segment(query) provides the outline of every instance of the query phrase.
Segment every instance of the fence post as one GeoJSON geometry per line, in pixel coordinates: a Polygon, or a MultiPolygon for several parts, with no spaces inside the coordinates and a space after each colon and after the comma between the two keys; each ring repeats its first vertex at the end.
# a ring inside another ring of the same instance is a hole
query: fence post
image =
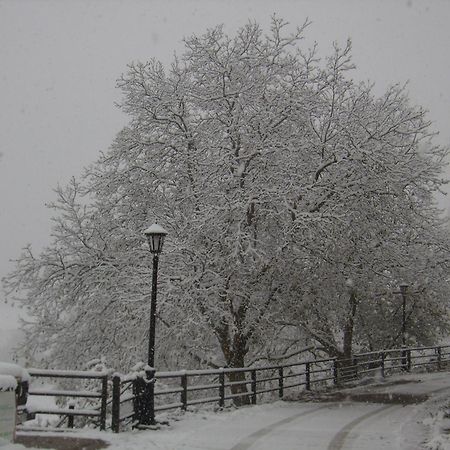
{"type": "Polygon", "coordinates": [[[385,378],[385,353],[383,352],[381,352],[381,374],[382,378],[385,378]]]}
{"type": "Polygon", "coordinates": [[[219,407],[223,409],[225,402],[225,377],[223,369],[224,368],[220,368],[219,377],[219,407]]]}
{"type": "Polygon", "coordinates": [[[133,397],[132,401],[133,407],[133,422],[135,423],[139,423],[140,419],[139,412],[139,408],[137,395],[138,389],[137,383],[138,379],[137,378],[132,381],[132,391],[133,397]]]}
{"type": "Polygon", "coordinates": [[[135,379],[133,385],[133,392],[135,397],[134,404],[135,419],[138,425],[152,425],[155,423],[154,402],[154,383],[155,369],[150,370],[146,370],[144,375],[139,376],[135,379]]]}
{"type": "Polygon", "coordinates": [[[308,361],[305,365],[305,389],[309,391],[311,390],[310,377],[310,364],[308,361]]]}
{"type": "Polygon", "coordinates": [[[156,371],[152,368],[151,370],[146,370],[145,372],[146,380],[144,380],[144,393],[143,391],[144,396],[143,400],[144,410],[144,425],[151,425],[155,424],[154,396],[155,380],[155,375],[156,371]],[[148,404],[145,403],[148,401],[148,404]]]}
{"type": "Polygon", "coordinates": [[[438,370],[441,370],[442,368],[442,350],[440,346],[436,348],[437,358],[437,366],[438,370]]]}
{"type": "Polygon", "coordinates": [[[251,389],[252,393],[251,402],[254,406],[256,404],[257,386],[257,374],[255,369],[251,370],[251,389]]]}
{"type": "Polygon", "coordinates": [[[338,385],[339,381],[339,376],[338,363],[337,359],[334,359],[333,362],[333,381],[334,385],[338,385]]]}
{"type": "Polygon", "coordinates": [[[409,373],[411,370],[412,363],[411,356],[411,350],[407,350],[406,354],[407,358],[407,365],[406,369],[409,373]]]}
{"type": "Polygon", "coordinates": [[[353,370],[354,378],[357,379],[359,375],[359,369],[357,357],[355,355],[352,360],[353,370]]]}
{"type": "Polygon", "coordinates": [[[142,400],[143,392],[143,381],[142,377],[138,376],[133,380],[133,406],[134,414],[133,418],[136,424],[142,423],[143,417],[143,398],[142,400]]]}
{"type": "Polygon", "coordinates": [[[282,366],[278,367],[278,382],[279,388],[278,390],[279,398],[283,398],[284,394],[284,371],[282,366]]]}
{"type": "Polygon", "coordinates": [[[181,385],[182,389],[181,396],[182,410],[186,411],[187,409],[187,389],[188,383],[187,376],[186,372],[181,375],[181,385]]]}
{"type": "Polygon", "coordinates": [[[113,386],[112,387],[112,405],[111,416],[112,414],[111,423],[111,428],[114,433],[118,433],[120,429],[120,382],[121,380],[119,375],[114,375],[112,379],[113,386]]]}
{"type": "Polygon", "coordinates": [[[106,375],[102,377],[102,390],[101,395],[102,395],[101,399],[100,416],[100,430],[105,430],[106,426],[106,413],[107,407],[108,385],[108,379],[107,375],[106,375]]]}
{"type": "Polygon", "coordinates": [[[407,353],[406,349],[402,349],[401,354],[401,370],[403,371],[407,371],[407,353]]]}
{"type": "MultiPolygon", "coordinates": [[[[68,417],[68,428],[73,428],[74,426],[74,416],[73,414],[69,414],[68,417]]],[[[75,408],[75,406],[73,402],[71,402],[68,407],[70,410],[74,410],[75,408]]]]}

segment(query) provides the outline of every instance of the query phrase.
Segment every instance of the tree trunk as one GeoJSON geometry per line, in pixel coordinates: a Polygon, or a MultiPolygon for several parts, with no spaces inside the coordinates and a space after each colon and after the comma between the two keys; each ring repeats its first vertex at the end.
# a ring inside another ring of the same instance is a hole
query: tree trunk
{"type": "MultiPolygon", "coordinates": [[[[247,339],[240,333],[235,333],[232,337],[232,343],[230,342],[229,329],[226,325],[221,328],[219,333],[217,334],[228,368],[241,368],[245,367],[245,356],[248,351],[247,346],[247,339]]],[[[233,403],[237,406],[246,405],[250,404],[250,394],[247,388],[245,372],[233,372],[226,374],[230,383],[237,383],[230,386],[231,395],[243,394],[233,398],[233,403]]]]}
{"type": "MultiPolygon", "coordinates": [[[[350,296],[349,301],[350,310],[348,315],[347,320],[344,326],[343,347],[343,352],[342,359],[340,363],[341,367],[345,368],[346,367],[353,366],[352,353],[353,336],[354,328],[354,319],[356,314],[357,306],[357,301],[355,293],[351,292],[350,296]]],[[[356,368],[351,367],[348,369],[343,369],[345,373],[345,377],[351,378],[355,378],[357,372],[356,368]]]]}
{"type": "MultiPolygon", "coordinates": [[[[246,379],[246,372],[231,372],[228,377],[230,382],[236,382],[239,384],[232,385],[230,388],[232,395],[241,394],[243,395],[233,398],[233,402],[236,406],[249,405],[250,403],[250,393],[247,388],[246,379]]],[[[233,340],[233,347],[231,357],[229,364],[229,368],[240,368],[245,367],[245,356],[247,352],[246,344],[246,340],[241,334],[235,334],[233,340]]]]}
{"type": "Polygon", "coordinates": [[[235,384],[229,387],[233,395],[241,394],[233,398],[233,402],[235,406],[250,405],[250,393],[247,388],[246,381],[246,374],[243,372],[233,372],[228,374],[229,381],[234,383],[237,382],[237,383],[242,382],[242,384],[235,384]]]}
{"type": "Polygon", "coordinates": [[[344,326],[343,349],[343,359],[352,359],[352,349],[354,326],[354,318],[356,314],[357,306],[357,300],[355,294],[352,292],[350,295],[349,301],[350,311],[346,322],[344,326]]]}

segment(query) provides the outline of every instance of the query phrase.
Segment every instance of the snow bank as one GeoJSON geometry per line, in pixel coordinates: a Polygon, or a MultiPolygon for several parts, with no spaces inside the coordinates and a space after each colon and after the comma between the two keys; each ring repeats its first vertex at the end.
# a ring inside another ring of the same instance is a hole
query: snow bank
{"type": "Polygon", "coordinates": [[[23,368],[20,366],[16,364],[10,363],[0,362],[0,375],[9,375],[16,378],[16,379],[20,379],[22,381],[30,381],[30,376],[28,372],[23,368]]]}
{"type": "MultiPolygon", "coordinates": [[[[26,409],[30,412],[43,410],[57,409],[56,396],[36,395],[29,395],[27,398],[26,409]]],[[[58,415],[50,414],[37,414],[33,420],[29,420],[23,423],[23,426],[31,428],[36,427],[43,428],[56,427],[62,418],[58,415]]],[[[33,386],[39,385],[39,390],[46,391],[55,391],[56,386],[51,383],[45,382],[41,380],[35,381],[34,379],[33,386]]],[[[1,446],[0,450],[3,450],[1,446]]]]}
{"type": "Polygon", "coordinates": [[[17,386],[17,382],[16,378],[10,375],[4,375],[0,374],[0,393],[1,391],[5,391],[14,390],[17,386]]]}
{"type": "Polygon", "coordinates": [[[450,450],[450,440],[449,433],[450,421],[448,418],[448,399],[444,398],[442,407],[437,411],[432,411],[427,418],[423,420],[423,424],[429,429],[429,438],[424,447],[428,450],[450,450]]]}

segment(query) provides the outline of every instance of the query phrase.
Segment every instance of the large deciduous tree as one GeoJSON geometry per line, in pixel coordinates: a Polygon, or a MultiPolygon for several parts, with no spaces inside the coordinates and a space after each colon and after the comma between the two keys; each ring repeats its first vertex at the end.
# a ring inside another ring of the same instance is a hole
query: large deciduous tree
{"type": "Polygon", "coordinates": [[[440,173],[447,150],[434,146],[424,110],[410,105],[404,89],[395,84],[381,97],[374,96],[371,85],[353,83],[348,74],[352,68],[349,43],[322,62],[313,51],[301,52],[300,43],[306,24],[289,36],[282,21],[274,18],[268,36],[252,22],[229,38],[220,26],[185,41],[186,51],[167,69],[155,60],[132,64],[118,83],[123,92],[122,110],[130,116],[130,124],[119,133],[109,151],[87,170],[83,180],[58,189],[52,243],[37,257],[28,248],[5,283],[8,289],[19,291],[34,320],[27,325],[27,350],[65,367],[103,353],[115,367],[128,367],[137,359],[143,359],[148,335],[150,258],[141,232],[153,221],[162,224],[169,232],[160,266],[161,284],[158,309],[157,367],[193,363],[237,367],[256,360],[271,360],[296,354],[308,343],[334,356],[350,356],[355,344],[361,349],[398,344],[394,293],[399,279],[415,279],[415,300],[409,307],[410,343],[429,342],[443,326],[448,288],[448,243],[433,205],[433,194],[443,184],[440,173]],[[418,323],[427,317],[439,317],[425,331],[418,323]]]}

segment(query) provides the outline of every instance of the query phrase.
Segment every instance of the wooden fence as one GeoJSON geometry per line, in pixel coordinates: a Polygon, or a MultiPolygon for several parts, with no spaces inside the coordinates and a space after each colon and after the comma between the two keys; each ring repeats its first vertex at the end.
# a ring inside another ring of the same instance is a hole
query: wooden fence
{"type": "MultiPolygon", "coordinates": [[[[35,408],[27,412],[35,414],[58,414],[61,418],[58,426],[75,427],[74,417],[93,418],[102,430],[110,426],[114,433],[131,426],[138,426],[145,422],[142,417],[150,411],[152,418],[167,411],[179,409],[184,410],[200,405],[211,404],[221,408],[231,404],[255,404],[259,401],[269,401],[284,397],[288,393],[311,390],[340,385],[376,374],[381,377],[418,368],[429,370],[440,370],[445,368],[450,361],[450,346],[443,346],[394,349],[355,354],[350,360],[331,358],[260,367],[240,368],[226,368],[214,370],[193,370],[165,372],[140,372],[127,375],[114,374],[110,377],[106,372],[64,371],[28,369],[32,379],[28,396],[50,396],[58,398],[83,399],[90,404],[81,407],[67,402],[60,407],[44,408],[35,408]],[[63,379],[66,384],[71,380],[82,380],[89,385],[89,389],[69,388],[56,389],[36,388],[36,381],[45,379],[63,379]],[[154,397],[149,400],[147,387],[149,383],[155,383],[154,397]]],[[[32,430],[36,428],[21,427],[22,430],[32,430]]]]}
{"type": "Polygon", "coordinates": [[[347,383],[376,374],[383,378],[394,373],[410,371],[415,368],[425,368],[429,370],[442,370],[450,360],[450,346],[436,346],[386,350],[356,354],[349,360],[339,360],[335,358],[322,359],[279,365],[249,368],[226,368],[215,370],[197,370],[166,372],[156,372],[153,380],[145,380],[146,376],[144,372],[130,377],[123,377],[117,374],[113,378],[113,402],[111,427],[114,432],[118,432],[126,424],[137,426],[142,423],[143,407],[147,407],[144,390],[139,388],[141,382],[155,382],[154,399],[150,403],[153,408],[152,414],[157,415],[166,411],[179,409],[183,410],[201,404],[215,404],[221,408],[239,399],[248,404],[256,404],[259,399],[269,400],[276,398],[283,398],[286,392],[292,392],[293,388],[303,388],[306,392],[315,387],[325,387],[347,383]],[[231,374],[242,374],[242,380],[232,381],[231,374]]]}
{"type": "MultiPolygon", "coordinates": [[[[61,417],[55,428],[60,428],[65,422],[68,428],[74,428],[75,424],[74,417],[95,418],[100,430],[105,430],[106,426],[107,407],[108,397],[108,376],[107,372],[85,371],[53,370],[31,369],[27,369],[32,379],[28,394],[30,401],[35,396],[54,397],[56,406],[47,407],[45,406],[28,406],[21,413],[27,415],[26,419],[33,419],[36,414],[55,415],[61,417]],[[36,387],[41,380],[49,381],[53,383],[57,380],[64,380],[65,385],[63,389],[43,388],[36,387]],[[92,385],[87,389],[80,390],[78,386],[71,389],[70,384],[71,380],[85,381],[92,385]],[[73,399],[84,399],[89,401],[89,407],[79,407],[73,402],[73,399]],[[58,400],[71,399],[72,401],[61,401],[62,406],[58,406],[58,400]]],[[[40,427],[28,427],[18,426],[18,430],[36,431],[40,427]]]]}

